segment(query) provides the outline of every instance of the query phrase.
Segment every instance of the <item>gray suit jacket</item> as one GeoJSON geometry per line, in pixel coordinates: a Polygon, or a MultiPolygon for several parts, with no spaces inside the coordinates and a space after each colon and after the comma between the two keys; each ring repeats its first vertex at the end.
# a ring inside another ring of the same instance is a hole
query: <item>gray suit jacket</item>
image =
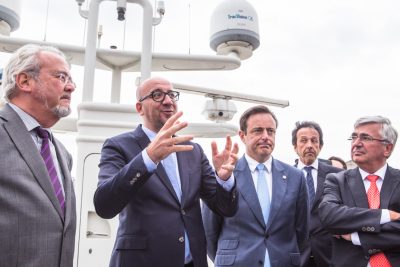
{"type": "Polygon", "coordinates": [[[201,217],[200,198],[215,211],[224,216],[232,216],[236,211],[237,207],[236,188],[228,192],[218,185],[214,172],[200,146],[194,143],[189,143],[194,146],[192,151],[178,152],[177,157],[181,183],[182,196],[180,203],[162,164],[158,164],[157,169],[153,172],[148,172],[143,160],[141,152],[147,147],[150,141],[140,126],[132,132],[125,133],[106,140],[102,150],[100,165],[99,182],[94,198],[94,203],[97,213],[104,218],[111,218],[119,214],[120,222],[114,248],[109,266],[128,267],[134,266],[147,267],[183,267],[184,263],[185,243],[184,235],[186,230],[189,240],[193,262],[196,267],[207,267],[206,246],[206,241],[201,217]]]}
{"type": "Polygon", "coordinates": [[[272,193],[270,214],[267,225],[264,223],[263,216],[254,184],[246,158],[242,157],[237,163],[234,173],[237,184],[239,203],[239,209],[233,218],[223,218],[217,215],[205,206],[203,208],[203,220],[206,233],[208,254],[216,266],[234,266],[238,267],[251,266],[263,266],[267,247],[271,264],[272,267],[300,266],[299,246],[303,244],[308,236],[309,209],[307,185],[303,173],[294,167],[277,160],[273,158],[272,165],[272,193]]]}
{"type": "MultiPolygon", "coordinates": [[[[381,209],[369,209],[367,196],[363,182],[358,168],[334,174],[329,174],[326,179],[322,202],[319,206],[319,213],[322,224],[330,233],[339,235],[358,232],[361,244],[361,246],[354,245],[349,241],[334,238],[333,243],[332,264],[336,267],[345,267],[349,266],[358,267],[363,267],[367,266],[370,256],[378,252],[383,251],[393,267],[400,266],[400,222],[398,221],[380,224],[381,213],[381,209]]],[[[381,189],[380,196],[381,202],[379,207],[400,212],[400,170],[392,168],[388,166],[381,189]]]]}
{"type": "Polygon", "coordinates": [[[308,266],[309,262],[310,256],[313,255],[315,263],[317,267],[327,267],[331,266],[332,242],[332,235],[322,227],[318,213],[318,207],[322,199],[324,184],[327,174],[331,173],[335,173],[339,172],[343,170],[319,161],[318,165],[317,182],[315,200],[311,205],[310,216],[309,238],[300,249],[301,253],[301,266],[308,266]]]}
{"type": "Polygon", "coordinates": [[[0,163],[0,267],[25,267],[23,266],[35,267],[52,266],[71,267],[73,263],[76,221],[75,197],[70,172],[72,163],[72,159],[62,144],[54,138],[54,144],[64,177],[65,201],[66,214],[64,219],[62,218],[61,209],[55,194],[46,168],[40,153],[21,119],[10,106],[6,105],[0,112],[0,153],[2,157],[0,163]]]}

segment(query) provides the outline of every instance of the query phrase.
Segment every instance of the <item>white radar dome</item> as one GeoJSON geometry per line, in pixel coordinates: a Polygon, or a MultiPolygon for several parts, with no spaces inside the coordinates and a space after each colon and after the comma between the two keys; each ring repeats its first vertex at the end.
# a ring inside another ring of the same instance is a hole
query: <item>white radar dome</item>
{"type": "Polygon", "coordinates": [[[0,34],[7,35],[19,28],[20,23],[20,19],[21,1],[19,0],[0,0],[0,34]]]}
{"type": "Polygon", "coordinates": [[[211,18],[210,33],[210,47],[220,55],[226,55],[232,53],[236,53],[241,60],[247,59],[252,55],[252,51],[259,47],[260,42],[259,39],[258,18],[257,13],[250,3],[245,0],[225,0],[217,6],[211,18]]]}

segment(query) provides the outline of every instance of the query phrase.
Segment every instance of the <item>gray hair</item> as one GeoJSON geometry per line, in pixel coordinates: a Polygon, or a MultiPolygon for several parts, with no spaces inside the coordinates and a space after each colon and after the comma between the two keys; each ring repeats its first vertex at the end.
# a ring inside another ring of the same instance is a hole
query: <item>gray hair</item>
{"type": "Polygon", "coordinates": [[[359,127],[361,125],[376,123],[381,125],[381,129],[380,133],[382,136],[382,138],[395,146],[397,140],[398,134],[397,130],[392,126],[391,121],[387,118],[380,116],[368,116],[360,118],[355,122],[354,127],[355,128],[359,127]]]}
{"type": "Polygon", "coordinates": [[[49,52],[60,55],[62,57],[66,60],[66,56],[58,49],[54,47],[50,46],[42,46],[34,44],[28,44],[21,47],[13,53],[6,66],[3,73],[2,79],[2,83],[4,95],[4,99],[8,102],[15,96],[18,89],[16,83],[16,79],[17,75],[23,72],[28,74],[36,80],[38,77],[41,68],[39,58],[39,54],[42,52],[49,52]]]}

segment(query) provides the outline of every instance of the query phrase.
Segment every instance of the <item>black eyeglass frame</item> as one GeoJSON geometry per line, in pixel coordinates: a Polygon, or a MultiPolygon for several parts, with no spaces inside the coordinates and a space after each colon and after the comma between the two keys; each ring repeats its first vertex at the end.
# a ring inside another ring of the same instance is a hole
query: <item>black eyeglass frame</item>
{"type": "Polygon", "coordinates": [[[151,97],[153,101],[158,102],[162,102],[166,99],[165,98],[167,94],[173,102],[177,102],[179,99],[180,92],[176,91],[171,91],[165,92],[159,89],[156,89],[147,95],[140,98],[138,102],[142,102],[147,99],[151,97]],[[163,94],[162,98],[157,100],[155,98],[154,94],[157,94],[155,93],[159,93],[163,94]]]}

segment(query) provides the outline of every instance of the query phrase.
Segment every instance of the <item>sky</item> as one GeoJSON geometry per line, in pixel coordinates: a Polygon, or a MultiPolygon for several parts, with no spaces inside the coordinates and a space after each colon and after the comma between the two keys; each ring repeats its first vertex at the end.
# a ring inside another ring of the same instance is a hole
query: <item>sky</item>
{"type": "MultiPolygon", "coordinates": [[[[239,69],[228,71],[174,72],[152,73],[175,82],[267,97],[288,100],[290,104],[287,108],[272,107],[279,120],[274,157],[291,164],[296,157],[291,142],[291,132],[296,121],[311,120],[318,122],[322,127],[325,144],[319,157],[339,156],[346,160],[350,160],[350,143],[347,139],[353,130],[353,124],[359,117],[367,115],[380,115],[388,117],[396,128],[400,130],[399,104],[400,98],[400,15],[400,0],[374,0],[281,0],[277,1],[263,0],[247,0],[257,10],[259,26],[260,45],[251,58],[243,61],[239,69]]],[[[208,55],[216,54],[209,48],[209,31],[212,12],[221,1],[213,0],[165,0],[166,13],[161,24],[155,27],[154,52],[208,55]]],[[[84,46],[85,41],[85,20],[79,16],[76,2],[72,0],[36,0],[22,2],[21,27],[10,36],[38,40],[43,40],[84,46]]],[[[115,45],[120,49],[139,51],[141,46],[141,9],[138,5],[128,4],[126,23],[117,21],[116,4],[112,1],[106,1],[101,4],[99,23],[104,26],[100,46],[104,48],[115,45]]],[[[184,119],[190,122],[206,122],[201,114],[204,97],[184,94],[179,101],[180,109],[184,111],[184,119]],[[194,107],[193,101],[200,104],[194,107]]],[[[98,71],[96,76],[94,101],[107,102],[111,73],[98,71]]],[[[123,76],[121,103],[134,104],[134,80],[140,73],[129,73],[123,76]]],[[[83,67],[72,66],[72,74],[78,86],[72,104],[74,111],[72,116],[77,116],[76,107],[80,101],[83,79],[83,67]]],[[[235,102],[238,112],[230,123],[237,125],[241,113],[253,104],[235,102]]],[[[388,163],[392,166],[400,168],[400,148],[398,144],[388,163]]],[[[198,140],[208,152],[210,140],[198,140]]],[[[1,55],[0,64],[4,66],[7,56],[1,55]]],[[[71,138],[67,137],[65,142],[71,142],[71,138]]],[[[242,145],[240,155],[245,151],[242,145]]],[[[233,139],[240,143],[237,136],[233,139]]]]}

